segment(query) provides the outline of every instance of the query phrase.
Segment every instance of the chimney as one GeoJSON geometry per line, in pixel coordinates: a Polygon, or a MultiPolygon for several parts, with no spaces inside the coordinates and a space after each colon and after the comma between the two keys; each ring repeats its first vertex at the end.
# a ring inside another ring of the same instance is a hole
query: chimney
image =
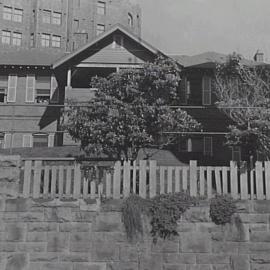
{"type": "Polygon", "coordinates": [[[257,50],[256,55],[255,53],[254,60],[257,62],[264,62],[264,53],[259,50],[257,50]]]}

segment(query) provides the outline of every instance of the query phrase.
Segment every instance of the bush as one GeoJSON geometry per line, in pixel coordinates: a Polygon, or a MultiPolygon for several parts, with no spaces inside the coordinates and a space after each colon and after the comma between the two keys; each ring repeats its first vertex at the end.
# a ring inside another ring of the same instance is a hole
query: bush
{"type": "Polygon", "coordinates": [[[231,222],[231,218],[232,216],[236,211],[236,205],[234,201],[230,196],[224,195],[217,195],[215,198],[211,199],[210,208],[210,216],[213,222],[218,225],[223,225],[231,222]]]}

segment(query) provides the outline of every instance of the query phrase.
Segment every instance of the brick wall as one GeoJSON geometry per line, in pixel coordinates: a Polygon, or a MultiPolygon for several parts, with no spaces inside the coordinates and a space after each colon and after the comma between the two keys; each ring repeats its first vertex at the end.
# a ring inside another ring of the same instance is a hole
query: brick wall
{"type": "Polygon", "coordinates": [[[65,201],[55,200],[36,200],[19,198],[16,192],[7,192],[19,184],[18,169],[20,165],[19,158],[0,158],[0,183],[1,187],[0,204],[0,270],[7,270],[136,270],[250,270],[270,270],[270,232],[269,228],[270,220],[270,201],[238,202],[238,213],[234,217],[231,224],[224,226],[218,226],[212,223],[209,218],[209,203],[201,202],[200,206],[191,209],[185,213],[178,225],[179,236],[167,241],[160,240],[154,245],[149,233],[150,228],[149,223],[145,217],[145,235],[137,242],[131,243],[127,241],[122,222],[120,209],[121,201],[110,201],[100,204],[96,201],[72,200],[65,201]]]}

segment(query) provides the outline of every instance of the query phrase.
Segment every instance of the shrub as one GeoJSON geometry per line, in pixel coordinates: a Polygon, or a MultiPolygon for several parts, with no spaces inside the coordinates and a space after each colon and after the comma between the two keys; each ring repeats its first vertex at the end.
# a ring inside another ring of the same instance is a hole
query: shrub
{"type": "Polygon", "coordinates": [[[234,201],[230,196],[224,195],[217,195],[215,198],[211,199],[210,208],[210,216],[213,222],[218,225],[223,225],[231,222],[231,218],[232,216],[236,211],[236,205],[234,201]]]}

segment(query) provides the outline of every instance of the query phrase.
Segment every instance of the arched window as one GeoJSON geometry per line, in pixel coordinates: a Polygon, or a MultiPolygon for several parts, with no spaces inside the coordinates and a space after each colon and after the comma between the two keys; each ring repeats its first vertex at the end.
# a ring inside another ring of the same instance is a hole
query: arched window
{"type": "Polygon", "coordinates": [[[128,14],[128,25],[131,27],[133,27],[133,17],[129,12],[128,14]]]}

